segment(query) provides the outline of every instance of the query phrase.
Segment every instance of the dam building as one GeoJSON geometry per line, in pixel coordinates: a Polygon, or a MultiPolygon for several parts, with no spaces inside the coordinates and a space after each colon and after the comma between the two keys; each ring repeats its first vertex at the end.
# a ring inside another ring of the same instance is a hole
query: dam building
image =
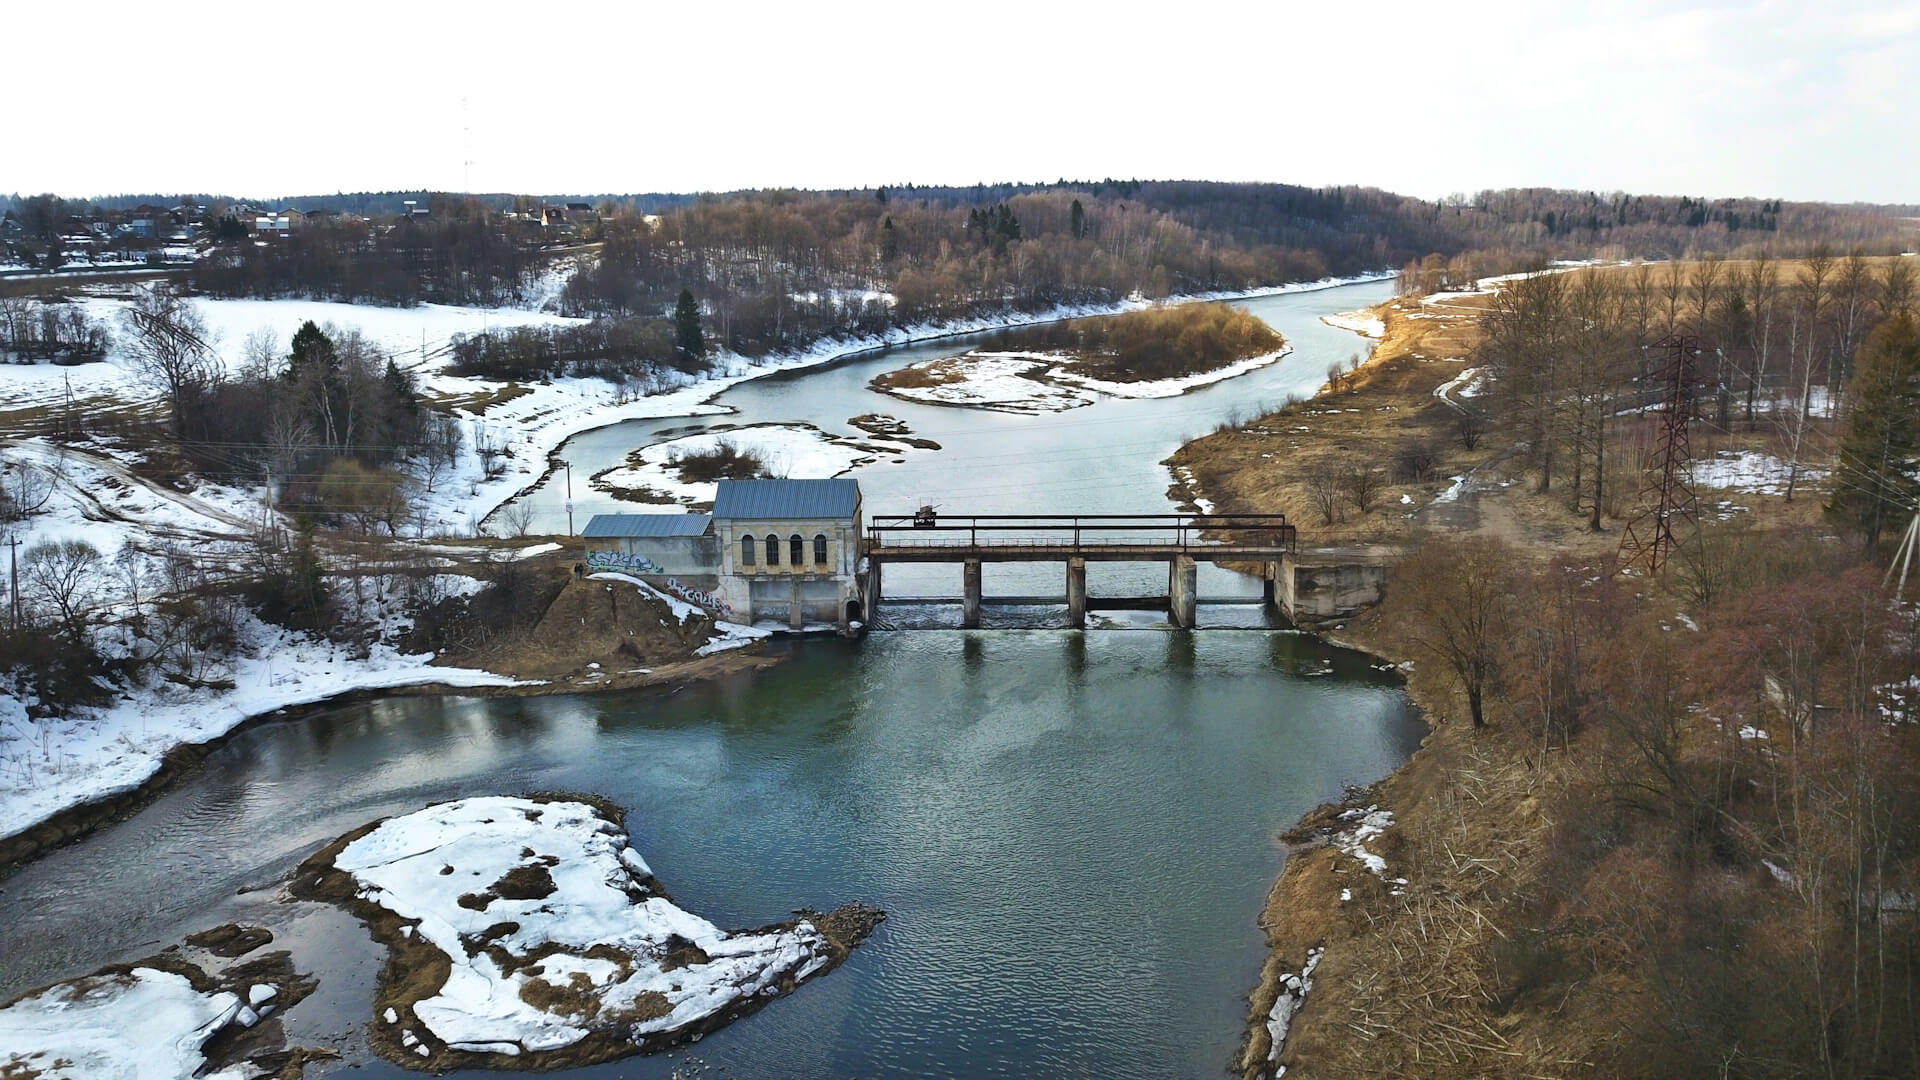
{"type": "Polygon", "coordinates": [[[594,516],[583,530],[588,570],[626,573],[713,613],[719,619],[743,624],[780,619],[795,629],[826,623],[844,630],[865,619],[859,568],[863,530],[861,492],[853,479],[720,480],[711,514],[667,513],[602,514],[594,516]]]}

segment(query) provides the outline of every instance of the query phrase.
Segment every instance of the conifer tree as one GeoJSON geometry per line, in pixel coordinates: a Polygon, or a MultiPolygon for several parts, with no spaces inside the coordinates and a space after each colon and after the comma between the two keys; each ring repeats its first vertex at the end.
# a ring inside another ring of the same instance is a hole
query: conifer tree
{"type": "Polygon", "coordinates": [[[331,338],[312,321],[308,320],[294,333],[288,367],[285,373],[289,381],[298,381],[303,371],[315,367],[329,371],[338,368],[337,350],[331,338]]]}
{"type": "Polygon", "coordinates": [[[1082,238],[1086,235],[1085,212],[1079,199],[1074,199],[1071,205],[1070,216],[1070,235],[1076,239],[1082,238]]]}
{"type": "Polygon", "coordinates": [[[1912,511],[1920,499],[1920,331],[1911,315],[1902,313],[1882,324],[1869,339],[1861,354],[1850,390],[1852,408],[1839,453],[1834,496],[1827,510],[1858,527],[1869,550],[1889,523],[1912,511]]]}
{"type": "Polygon", "coordinates": [[[675,338],[676,349],[685,361],[696,361],[704,356],[706,347],[700,321],[699,305],[689,288],[683,287],[674,310],[675,338]]]}

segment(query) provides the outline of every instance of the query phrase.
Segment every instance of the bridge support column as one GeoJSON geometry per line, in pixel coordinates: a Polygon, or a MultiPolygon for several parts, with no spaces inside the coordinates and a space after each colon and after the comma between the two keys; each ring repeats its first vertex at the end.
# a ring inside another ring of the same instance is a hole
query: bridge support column
{"type": "Polygon", "coordinates": [[[1193,629],[1196,625],[1197,603],[1197,566],[1193,558],[1182,555],[1173,557],[1170,563],[1170,577],[1169,594],[1171,623],[1178,628],[1193,629]]]}
{"type": "Polygon", "coordinates": [[[1068,610],[1069,627],[1082,630],[1086,624],[1087,603],[1086,580],[1086,562],[1084,558],[1074,557],[1067,561],[1067,571],[1066,590],[1068,610]]]}
{"type": "Polygon", "coordinates": [[[963,628],[973,629],[980,627],[980,613],[982,598],[982,561],[978,559],[966,559],[963,565],[964,596],[963,603],[963,628]]]}
{"type": "Polygon", "coordinates": [[[1280,572],[1280,564],[1273,562],[1263,563],[1263,604],[1270,609],[1278,606],[1277,582],[1280,572]]]}
{"type": "Polygon", "coordinates": [[[804,628],[805,616],[800,579],[796,577],[790,580],[789,626],[793,631],[800,631],[804,628]]]}
{"type": "Polygon", "coordinates": [[[877,559],[870,558],[867,567],[863,601],[866,620],[870,625],[875,612],[882,598],[882,563],[877,559]]]}

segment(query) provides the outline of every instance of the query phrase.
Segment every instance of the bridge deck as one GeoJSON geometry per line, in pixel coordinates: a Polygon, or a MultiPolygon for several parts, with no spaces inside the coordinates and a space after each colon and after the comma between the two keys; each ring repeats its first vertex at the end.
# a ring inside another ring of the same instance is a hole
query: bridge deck
{"type": "Polygon", "coordinates": [[[1285,545],[1243,545],[1195,543],[1057,543],[1009,540],[978,544],[965,542],[909,544],[894,542],[867,545],[864,550],[870,559],[886,563],[949,563],[977,560],[985,562],[1063,562],[1072,557],[1094,562],[1167,561],[1182,555],[1201,561],[1276,561],[1293,551],[1285,545]]]}
{"type": "Polygon", "coordinates": [[[1077,558],[1093,561],[1167,561],[1183,556],[1205,561],[1261,561],[1279,559],[1297,549],[1297,532],[1281,514],[1242,514],[938,515],[929,509],[917,514],[875,518],[861,552],[877,562],[1043,562],[1077,558]]]}

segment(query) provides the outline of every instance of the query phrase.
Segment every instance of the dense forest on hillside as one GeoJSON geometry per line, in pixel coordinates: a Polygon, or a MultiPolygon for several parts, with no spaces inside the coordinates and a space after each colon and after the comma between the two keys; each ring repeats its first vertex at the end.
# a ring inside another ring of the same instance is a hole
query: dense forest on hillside
{"type": "MultiPolygon", "coordinates": [[[[476,374],[586,369],[618,379],[651,378],[666,360],[683,370],[700,356],[659,345],[674,330],[667,313],[686,292],[695,306],[704,344],[751,356],[897,327],[1180,294],[1238,292],[1281,283],[1404,266],[1411,288],[1435,288],[1556,258],[1660,258],[1763,249],[1792,253],[1821,242],[1881,254],[1911,245],[1914,225],[1897,208],[1519,189],[1429,201],[1361,187],[1314,188],[1277,184],[1105,180],[1037,186],[913,187],[846,192],[756,191],[720,195],[606,198],[555,223],[539,199],[428,195],[420,215],[310,217],[285,235],[256,240],[237,217],[212,217],[214,247],[190,272],[193,289],[219,296],[303,296],[373,303],[527,303],[561,251],[574,261],[558,306],[601,323],[584,340],[541,340],[534,330],[507,346],[481,342],[462,362],[476,374]]],[[[394,194],[365,197],[360,206],[399,208],[394,194]]],[[[35,197],[32,221],[50,220],[43,197],[35,197]]]]}

